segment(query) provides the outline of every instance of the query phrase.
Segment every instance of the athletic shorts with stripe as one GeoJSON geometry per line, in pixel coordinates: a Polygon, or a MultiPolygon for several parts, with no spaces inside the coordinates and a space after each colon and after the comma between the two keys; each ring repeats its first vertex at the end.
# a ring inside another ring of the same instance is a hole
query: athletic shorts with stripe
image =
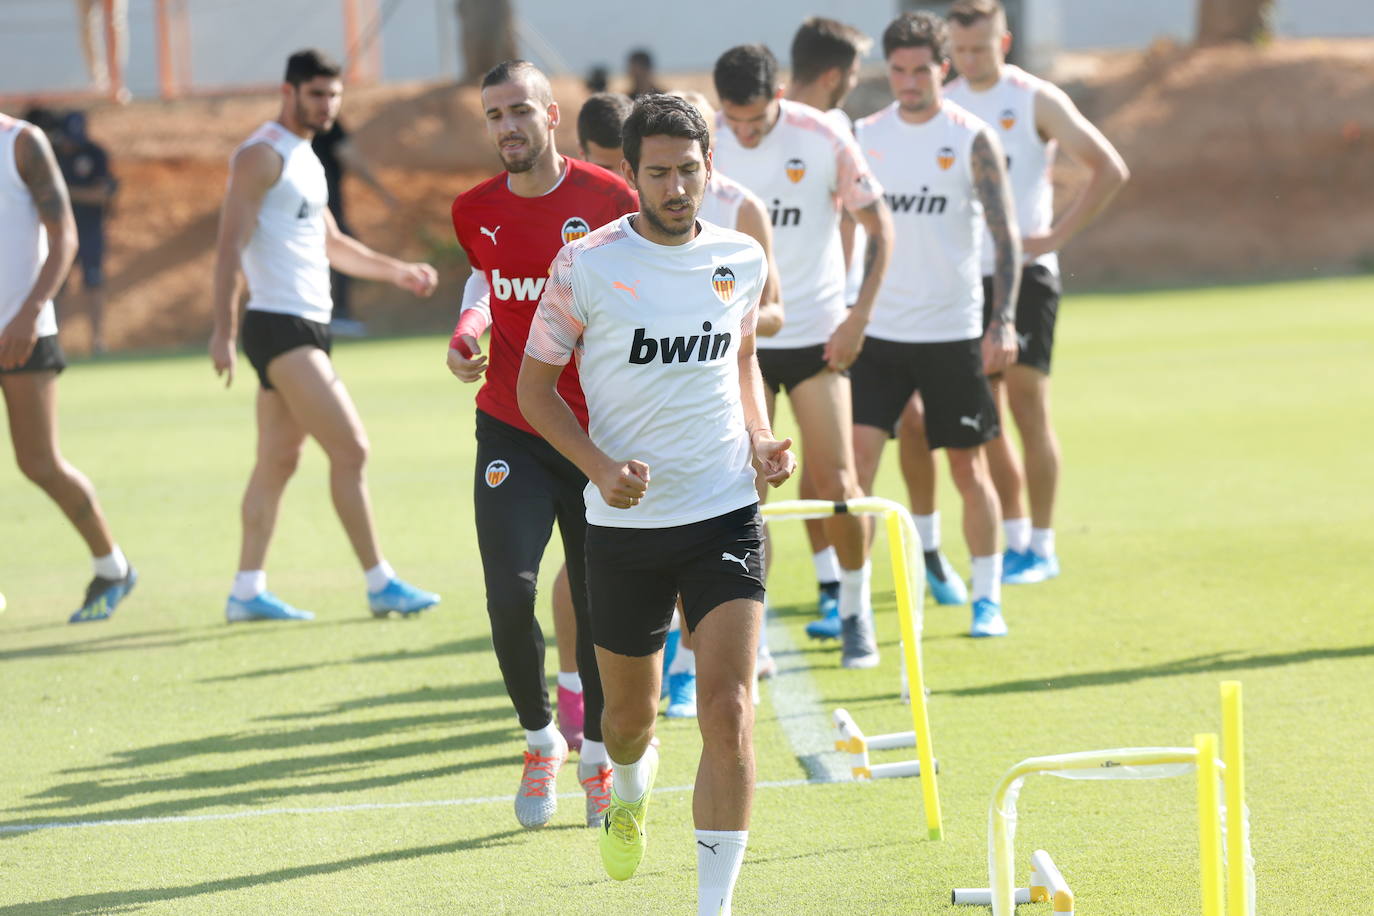
{"type": "Polygon", "coordinates": [[[720,613],[719,606],[737,599],[764,601],[761,516],[756,502],[742,508],[697,523],[663,528],[618,528],[588,525],[586,546],[588,586],[596,645],[618,654],[636,657],[649,656],[663,647],[678,595],[682,597],[686,626],[692,632],[709,613],[720,613]]]}
{"type": "Polygon", "coordinates": [[[589,617],[584,559],[586,530],[583,489],[588,482],[578,469],[544,439],[501,421],[480,410],[476,413],[477,453],[474,486],[475,519],[485,581],[493,644],[505,685],[523,729],[540,729],[552,721],[545,666],[545,640],[535,615],[537,572],[556,520],[562,540],[577,623],[577,660],[584,690],[585,738],[600,742],[603,699],[589,617]]]}

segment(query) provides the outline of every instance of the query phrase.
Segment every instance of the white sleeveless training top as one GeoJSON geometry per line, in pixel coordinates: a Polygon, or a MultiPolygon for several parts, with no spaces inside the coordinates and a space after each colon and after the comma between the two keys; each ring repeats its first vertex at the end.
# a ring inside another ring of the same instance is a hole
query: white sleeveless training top
{"type": "Polygon", "coordinates": [[[730,229],[738,229],[738,214],[746,198],[756,196],[742,185],[725,175],[719,170],[713,169],[710,180],[706,188],[699,214],[700,219],[730,229]]]}
{"type": "Polygon", "coordinates": [[[254,144],[268,144],[283,160],[282,174],[263,199],[253,234],[242,254],[242,265],[250,293],[248,309],[293,315],[316,322],[329,323],[332,311],[324,213],[327,206],[327,186],[324,170],[309,141],[287,130],[277,122],[266,122],[235,151],[235,155],[254,144]]]}
{"type": "MultiPolygon", "coordinates": [[[[30,293],[48,255],[47,232],[40,220],[29,189],[20,176],[15,155],[15,145],[21,131],[30,125],[26,122],[0,114],[0,332],[7,326],[17,314],[30,293]]],[[[42,306],[36,326],[38,337],[51,336],[58,332],[52,301],[48,301],[42,306]]]]}
{"type": "Polygon", "coordinates": [[[901,343],[957,341],[981,337],[983,293],[979,254],[985,229],[984,209],[976,190],[971,165],[973,140],[986,125],[946,99],[938,113],[926,123],[912,124],[901,119],[896,102],[857,123],[856,134],[877,179],[882,184],[894,223],[894,248],[867,329],[868,336],[901,343]]]}
{"type": "MultiPolygon", "coordinates": [[[[945,95],[993,128],[1005,152],[1021,235],[1041,235],[1051,230],[1053,219],[1053,189],[1052,174],[1056,144],[1042,139],[1036,127],[1035,110],[1036,96],[1045,82],[1014,65],[1005,65],[999,82],[985,92],[974,91],[962,77],[945,86],[945,95]]],[[[994,268],[994,254],[990,237],[985,237],[982,267],[984,275],[991,275],[994,268]]],[[[1057,275],[1059,270],[1057,254],[1050,252],[1030,262],[1046,266],[1057,275]]]]}

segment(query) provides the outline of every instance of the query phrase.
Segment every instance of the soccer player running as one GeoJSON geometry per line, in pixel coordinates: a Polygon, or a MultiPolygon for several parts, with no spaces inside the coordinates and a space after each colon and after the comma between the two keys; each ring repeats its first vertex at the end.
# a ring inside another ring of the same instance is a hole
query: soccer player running
{"type": "Polygon", "coordinates": [[[652,95],[639,100],[624,129],[625,173],[640,193],[640,210],[561,250],[530,334],[519,384],[521,408],[538,431],[586,472],[588,584],[606,705],[604,727],[616,777],[600,841],[602,859],[611,877],[625,881],[636,871],[645,851],[645,820],[659,757],[652,746],[664,635],[679,592],[698,649],[699,721],[703,744],[693,803],[698,863],[698,913],[728,913],[747,838],[754,779],[751,685],[764,596],[761,533],[754,465],[770,484],[781,484],[796,468],[788,440],[776,441],[768,425],[754,349],[754,324],[768,269],[762,248],[748,236],[696,219],[711,171],[708,126],[691,104],[669,95],[652,95]],[[564,365],[577,354],[591,419],[588,435],[556,387],[564,365]]]}
{"type": "MultiPolygon", "coordinates": [[[[787,318],[781,332],[757,344],[770,417],[779,391],[786,391],[797,419],[805,465],[817,498],[836,502],[862,496],[851,445],[851,399],[848,372],[863,344],[863,336],[892,246],[892,222],[880,190],[854,138],[819,110],[780,97],[777,62],[763,45],[743,45],[728,50],[717,60],[713,76],[721,107],[715,164],[763,199],[768,207],[787,318]],[[844,258],[838,229],[840,208],[848,210],[867,234],[864,257],[865,277],[856,303],[846,311],[844,258]]],[[[835,547],[840,567],[841,664],[851,668],[871,667],[879,663],[867,586],[869,575],[861,518],[837,513],[824,521],[826,537],[835,547]]]]}
{"type": "MultiPolygon", "coordinates": [[[[637,200],[620,175],[558,153],[553,135],[561,116],[545,75],[528,61],[502,62],[484,76],[481,90],[488,134],[507,170],[458,196],[451,207],[455,232],[473,268],[448,354],[449,368],[462,381],[486,380],[477,395],[474,507],[494,648],[503,678],[527,741],[521,782],[515,798],[516,819],[525,827],[542,827],[556,814],[556,777],[569,752],[568,738],[553,724],[544,669],[544,639],[535,615],[537,571],[556,519],[561,535],[575,617],[576,658],[585,719],[575,731],[582,733],[578,774],[585,793],[587,825],[597,826],[609,801],[611,770],[601,731],[602,696],[588,612],[584,546],[586,523],[582,492],[588,481],[578,467],[558,452],[522,414],[515,387],[531,323],[556,253],[564,245],[637,208],[637,200]],[[490,357],[481,353],[476,340],[491,325],[490,357]]],[[[588,412],[575,366],[568,366],[557,379],[558,391],[584,428],[588,412]]],[[[560,714],[571,686],[560,672],[560,714]]]]}
{"type": "Polygon", "coordinates": [[[314,614],[292,607],[268,591],[264,563],[284,489],[294,472],[307,436],[315,439],[327,454],[332,502],[365,574],[368,606],[375,616],[417,613],[437,603],[440,597],[403,582],[383,557],[374,528],[365,470],[369,446],[358,412],[330,360],[330,266],[356,277],[387,282],[421,297],[432,294],[437,277],[431,265],[404,262],[379,254],[339,231],[327,209],[326,175],[310,144],[315,133],[327,129],[338,114],[342,91],[339,67],[318,50],[303,50],[288,58],[278,119],[263,124],[233,154],[227,193],[220,220],[213,283],[214,331],[208,347],[215,371],[231,385],[235,374],[241,268],[250,292],[241,330],[244,350],[258,377],[256,462],[243,497],[240,563],[224,613],[229,621],[311,619],[314,614]]]}
{"type": "Polygon", "coordinates": [[[1005,636],[1000,599],[1000,555],[997,551],[998,503],[981,446],[998,433],[997,411],[985,373],[1001,371],[1015,355],[1014,319],[1020,248],[1002,150],[990,127],[942,97],[941,87],[949,67],[946,26],[937,17],[923,12],[903,14],[887,26],[881,39],[894,103],[857,124],[857,134],[885,191],[899,232],[893,266],[884,279],[864,349],[853,369],[855,454],[863,486],[871,492],[885,442],[914,393],[920,392],[925,407],[931,448],[944,448],[964,506],[964,532],[973,559],[971,636],[1005,636]],[[985,223],[996,249],[989,326],[982,332],[983,291],[977,258],[985,223]]]}
{"type": "MultiPolygon", "coordinates": [[[[1006,62],[1011,43],[1004,10],[998,0],[959,0],[949,9],[950,55],[960,75],[945,88],[946,96],[991,126],[1005,150],[1022,239],[1024,259],[1016,315],[1019,356],[992,384],[1000,404],[1002,390],[1021,437],[1025,466],[1006,435],[995,436],[986,449],[1002,509],[1006,542],[1003,582],[1029,584],[1058,576],[1059,566],[1052,524],[1060,467],[1060,449],[1050,414],[1049,379],[1053,341],[1061,290],[1057,251],[1102,212],[1130,175],[1115,147],[1081,114],[1063,90],[1006,62]],[[1054,219],[1052,172],[1056,149],[1062,149],[1087,169],[1090,178],[1054,219]],[[1023,485],[1031,506],[1027,519],[1023,485]]],[[[903,467],[914,502],[932,512],[935,502],[935,474],[929,451],[921,446],[921,425],[903,417],[903,467]]],[[[993,255],[985,243],[982,264],[985,291],[990,288],[993,255]]]]}
{"type": "Polygon", "coordinates": [[[56,389],[57,377],[66,364],[57,336],[58,329],[52,299],[61,288],[77,252],[77,232],[66,185],[44,132],[29,123],[0,113],[0,388],[4,395],[13,450],[20,471],[55,501],[90,549],[94,574],[79,609],[69,618],[74,623],[107,619],[136,583],[138,577],[113,538],[90,481],[62,456],[59,444],[56,389]]]}

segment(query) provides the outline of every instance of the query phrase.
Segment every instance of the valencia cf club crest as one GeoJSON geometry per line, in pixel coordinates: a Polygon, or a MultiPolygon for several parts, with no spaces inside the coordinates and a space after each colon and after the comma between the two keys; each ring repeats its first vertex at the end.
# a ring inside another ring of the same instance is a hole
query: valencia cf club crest
{"type": "Polygon", "coordinates": [[[1010,130],[1016,124],[1015,112],[1011,109],[1004,109],[999,116],[999,121],[1004,130],[1010,130]]]}
{"type": "Polygon", "coordinates": [[[937,163],[942,170],[947,170],[951,168],[955,161],[955,153],[952,147],[945,146],[940,148],[937,154],[937,163]]]}
{"type": "Polygon", "coordinates": [[[587,222],[583,219],[579,217],[571,217],[564,222],[561,231],[561,235],[564,243],[567,244],[584,237],[590,232],[590,228],[587,222]]]}
{"type": "Polygon", "coordinates": [[[734,273],[729,267],[721,266],[715,269],[712,278],[712,285],[715,292],[722,302],[729,304],[735,290],[736,278],[734,273]]]}
{"type": "Polygon", "coordinates": [[[485,481],[489,487],[494,489],[500,485],[507,479],[510,474],[510,468],[507,462],[501,459],[497,459],[490,462],[485,469],[485,481]]]}
{"type": "Polygon", "coordinates": [[[785,165],[786,174],[790,181],[794,183],[799,183],[805,175],[806,169],[804,162],[798,158],[792,158],[787,161],[785,165]]]}

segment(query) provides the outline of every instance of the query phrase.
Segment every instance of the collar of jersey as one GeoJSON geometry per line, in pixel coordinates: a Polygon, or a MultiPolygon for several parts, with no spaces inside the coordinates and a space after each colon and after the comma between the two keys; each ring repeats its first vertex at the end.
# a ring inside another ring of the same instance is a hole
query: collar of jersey
{"type": "Polygon", "coordinates": [[[630,221],[631,214],[625,214],[619,220],[622,230],[632,241],[664,255],[673,256],[685,255],[697,249],[706,233],[706,224],[698,217],[696,222],[699,230],[692,239],[680,245],[663,245],[646,238],[637,231],[630,221]]]}
{"type": "MultiPolygon", "coordinates": [[[[547,191],[535,198],[528,199],[538,199],[549,196],[558,190],[572,169],[572,161],[570,157],[563,156],[564,163],[564,167],[559,177],[553,186],[547,191]]],[[[508,191],[513,195],[518,197],[510,186],[510,175],[507,171],[506,186],[508,191]]]]}

